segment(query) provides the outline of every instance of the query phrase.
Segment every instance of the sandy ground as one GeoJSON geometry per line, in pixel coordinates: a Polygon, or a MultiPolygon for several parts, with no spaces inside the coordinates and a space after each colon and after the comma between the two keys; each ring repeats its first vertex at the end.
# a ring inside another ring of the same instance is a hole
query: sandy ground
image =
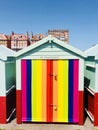
{"type": "Polygon", "coordinates": [[[98,127],[94,127],[92,122],[91,122],[89,118],[86,118],[84,125],[82,126],[70,124],[45,124],[41,123],[43,124],[39,123],[30,123],[16,124],[16,119],[13,119],[10,123],[4,124],[0,124],[0,130],[98,130],[98,127]]]}

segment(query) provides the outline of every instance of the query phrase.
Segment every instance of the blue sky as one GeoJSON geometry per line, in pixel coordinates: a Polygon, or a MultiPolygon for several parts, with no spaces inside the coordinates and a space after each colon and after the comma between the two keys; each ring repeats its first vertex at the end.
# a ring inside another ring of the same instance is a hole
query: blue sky
{"type": "Polygon", "coordinates": [[[88,48],[97,43],[98,43],[98,0],[0,0],[0,33],[10,34],[12,30],[13,31],[17,33],[26,33],[27,31],[31,32],[31,30],[34,34],[41,33],[45,33],[50,29],[68,29],[69,31],[69,44],[79,49],[84,50],[88,48]]]}

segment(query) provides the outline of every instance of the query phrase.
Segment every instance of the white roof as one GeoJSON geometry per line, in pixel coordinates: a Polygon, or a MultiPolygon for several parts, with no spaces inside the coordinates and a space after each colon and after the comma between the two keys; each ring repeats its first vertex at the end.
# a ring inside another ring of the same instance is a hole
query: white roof
{"type": "Polygon", "coordinates": [[[0,59],[5,60],[7,60],[7,57],[15,57],[16,54],[17,53],[8,48],[2,45],[0,45],[0,59]]]}
{"type": "Polygon", "coordinates": [[[97,44],[92,47],[88,49],[84,52],[86,56],[96,56],[98,53],[98,44],[97,44]]]}
{"type": "Polygon", "coordinates": [[[97,59],[98,61],[98,44],[97,44],[92,47],[86,50],[84,53],[86,56],[94,56],[96,61],[97,59]]]}
{"type": "Polygon", "coordinates": [[[61,46],[79,55],[83,57],[86,57],[84,53],[85,52],[80,51],[79,49],[75,48],[72,46],[68,44],[66,44],[66,43],[61,41],[54,37],[50,35],[48,36],[45,38],[44,38],[41,40],[25,48],[21,50],[16,53],[16,57],[17,57],[24,54],[25,53],[33,49],[46,43],[47,42],[51,43],[51,41],[52,41],[61,46]]]}

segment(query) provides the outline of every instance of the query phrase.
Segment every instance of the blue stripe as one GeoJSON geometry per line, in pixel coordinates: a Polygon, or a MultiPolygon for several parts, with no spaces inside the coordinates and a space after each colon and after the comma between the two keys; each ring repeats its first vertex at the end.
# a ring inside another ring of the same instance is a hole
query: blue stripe
{"type": "Polygon", "coordinates": [[[68,77],[69,81],[68,84],[69,82],[69,87],[68,98],[69,96],[68,105],[68,118],[69,122],[73,122],[73,85],[74,87],[73,81],[74,83],[73,78],[73,70],[74,72],[73,68],[74,64],[74,60],[69,60],[69,79],[68,77]]]}
{"type": "Polygon", "coordinates": [[[27,92],[27,121],[31,121],[31,60],[27,60],[26,62],[27,66],[26,71],[27,69],[27,90],[26,88],[27,92]]]}

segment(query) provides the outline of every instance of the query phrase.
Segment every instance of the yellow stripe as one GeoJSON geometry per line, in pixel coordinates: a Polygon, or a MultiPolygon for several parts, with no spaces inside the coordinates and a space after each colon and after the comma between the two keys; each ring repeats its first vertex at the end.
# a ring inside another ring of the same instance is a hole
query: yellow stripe
{"type": "Polygon", "coordinates": [[[58,62],[58,122],[62,122],[63,120],[62,121],[63,116],[62,118],[63,114],[62,116],[63,112],[62,114],[63,110],[63,94],[62,96],[63,90],[63,85],[62,82],[63,84],[62,76],[63,72],[63,68],[62,64],[63,66],[63,62],[64,61],[60,60],[58,62]]]}
{"type": "Polygon", "coordinates": [[[37,81],[36,90],[36,121],[42,121],[42,61],[41,60],[37,60],[36,69],[37,69],[36,73],[37,71],[36,83],[37,81]]]}
{"type": "Polygon", "coordinates": [[[32,121],[36,121],[36,61],[34,60],[32,60],[32,83],[31,92],[32,90],[31,97],[31,101],[32,101],[31,105],[32,109],[31,107],[32,113],[32,121]]]}
{"type": "Polygon", "coordinates": [[[64,60],[63,63],[63,84],[64,82],[63,87],[63,94],[62,92],[63,98],[63,118],[64,122],[68,122],[68,60],[64,60]]]}

